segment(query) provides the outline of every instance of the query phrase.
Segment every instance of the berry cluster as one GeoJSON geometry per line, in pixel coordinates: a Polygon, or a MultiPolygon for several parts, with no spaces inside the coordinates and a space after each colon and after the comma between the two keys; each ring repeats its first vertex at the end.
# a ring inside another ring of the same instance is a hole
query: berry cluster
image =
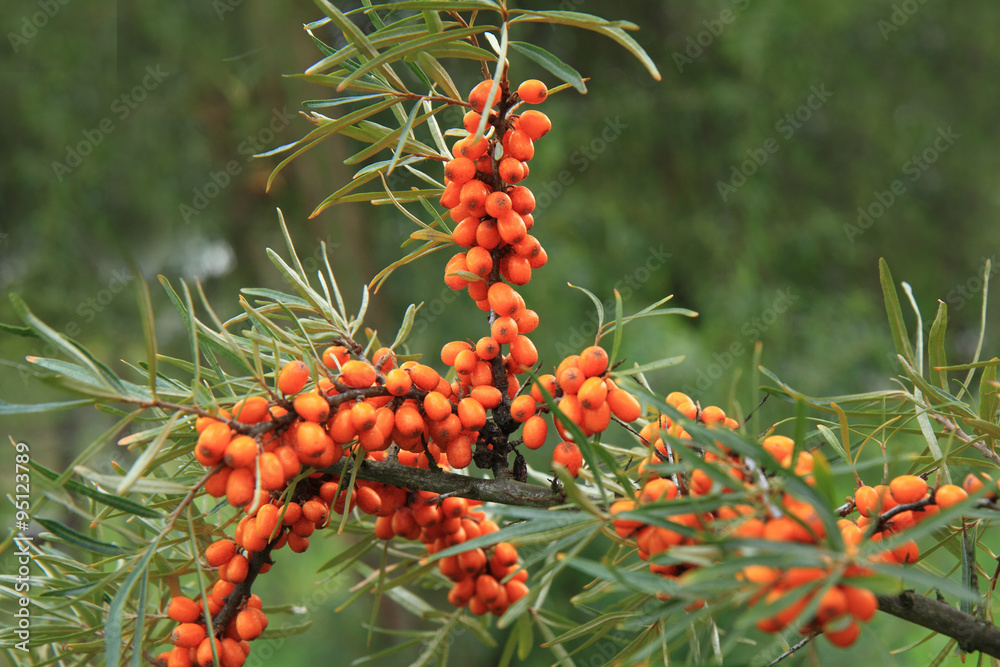
{"type": "MultiPolygon", "coordinates": [[[[706,533],[720,533],[738,538],[779,542],[817,543],[826,538],[825,526],[816,508],[783,490],[771,487],[762,469],[726,448],[720,441],[702,453],[703,459],[718,472],[712,475],[699,465],[688,474],[676,473],[667,479],[656,472],[656,463],[677,463],[681,457],[668,445],[670,439],[691,440],[682,422],[663,415],[642,428],[639,435],[650,451],[637,470],[643,482],[635,500],[620,499],[611,506],[612,517],[646,505],[711,494],[730,494],[737,490],[750,493],[755,500],[722,505],[710,512],[671,513],[664,518],[673,528],[622,517],[613,519],[614,530],[624,539],[634,539],[640,558],[648,561],[651,572],[676,580],[699,565],[662,557],[675,547],[700,543],[706,533]]],[[[856,622],[869,620],[877,608],[874,595],[868,589],[839,584],[825,588],[813,617],[801,624],[799,617],[823,587],[833,568],[778,568],[755,565],[746,567],[738,577],[756,588],[750,604],[764,599],[769,605],[789,596],[797,601],[758,623],[759,630],[777,633],[798,622],[806,632],[821,631],[834,643],[843,647],[854,642],[860,632],[856,622]]],[[[805,450],[794,456],[795,443],[785,436],[771,435],[761,445],[780,465],[813,485],[813,456],[805,450]]],[[[716,406],[700,408],[685,393],[673,392],[665,400],[686,418],[709,428],[737,429],[739,424],[716,406]]],[[[862,566],[852,565],[848,576],[861,577],[869,574],[862,566]]],[[[687,607],[692,610],[705,604],[699,599],[687,607]]],[[[856,540],[845,533],[845,544],[858,544],[856,540]]]]}

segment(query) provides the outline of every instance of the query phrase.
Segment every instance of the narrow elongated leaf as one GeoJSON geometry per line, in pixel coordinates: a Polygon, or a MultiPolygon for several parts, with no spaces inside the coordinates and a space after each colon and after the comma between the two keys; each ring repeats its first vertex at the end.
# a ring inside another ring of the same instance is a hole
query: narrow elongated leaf
{"type": "Polygon", "coordinates": [[[599,330],[603,327],[604,319],[604,310],[602,302],[598,297],[588,290],[582,287],[577,286],[570,283],[566,284],[573,289],[579,290],[588,296],[594,304],[598,315],[597,329],[599,330]]]}
{"type": "Polygon", "coordinates": [[[929,373],[932,381],[944,391],[948,392],[948,373],[943,367],[947,366],[947,362],[945,346],[945,334],[947,326],[947,304],[939,300],[938,311],[929,331],[928,348],[929,373]]]}
{"type": "Polygon", "coordinates": [[[548,11],[540,12],[521,10],[511,10],[510,24],[521,22],[535,22],[555,24],[561,24],[597,32],[617,42],[627,50],[643,64],[655,80],[661,80],[661,75],[652,60],[641,46],[622,29],[634,30],[638,28],[635,24],[625,21],[609,21],[596,16],[579,12],[567,11],[548,11]]]}
{"type": "Polygon", "coordinates": [[[120,555],[126,553],[124,549],[116,544],[109,543],[100,541],[78,532],[58,522],[42,518],[35,517],[33,520],[55,535],[67,544],[80,549],[106,555],[120,555]]]}
{"type": "MultiPolygon", "coordinates": [[[[67,490],[82,495],[119,510],[126,514],[132,514],[148,518],[158,518],[162,516],[160,512],[124,497],[108,494],[83,484],[75,480],[69,479],[62,484],[67,490]]],[[[57,481],[61,475],[47,468],[33,459],[29,465],[43,476],[53,481],[57,481]]]]}
{"type": "MultiPolygon", "coordinates": [[[[379,59],[379,53],[361,29],[343,13],[327,0],[315,0],[317,5],[337,26],[341,30],[348,41],[355,45],[364,57],[372,61],[379,59]]],[[[394,88],[400,91],[406,91],[405,85],[385,61],[376,66],[394,88]]],[[[342,90],[345,83],[341,83],[337,88],[342,90]]]]}
{"type": "Polygon", "coordinates": [[[88,399],[69,400],[68,401],[33,404],[11,404],[0,400],[0,415],[27,414],[33,413],[48,412],[78,407],[95,403],[97,399],[88,399]]]}
{"type": "Polygon", "coordinates": [[[423,68],[434,82],[440,87],[442,93],[456,99],[461,99],[462,95],[458,90],[451,76],[435,57],[426,52],[422,52],[417,55],[418,61],[423,68]]]}
{"type": "Polygon", "coordinates": [[[586,94],[587,90],[583,78],[578,71],[545,49],[530,43],[517,41],[509,41],[509,47],[534,61],[561,80],[571,84],[580,94],[586,94]]]}
{"type": "Polygon", "coordinates": [[[105,637],[105,659],[108,667],[120,667],[121,653],[125,607],[131,595],[132,590],[139,577],[144,577],[150,560],[156,553],[158,540],[147,548],[143,556],[131,564],[131,569],[112,600],[108,612],[107,621],[104,627],[105,637]]]}
{"type": "Polygon", "coordinates": [[[684,354],[678,356],[666,358],[645,364],[635,366],[631,368],[618,369],[613,372],[618,376],[630,376],[672,366],[679,365],[685,358],[684,354]]]}
{"type": "Polygon", "coordinates": [[[324,124],[295,143],[301,146],[282,161],[271,171],[265,188],[269,190],[276,176],[290,163],[296,158],[316,146],[328,137],[344,128],[357,124],[361,121],[385,110],[397,103],[396,98],[389,98],[362,108],[344,116],[324,124]]]}
{"type": "MultiPolygon", "coordinates": [[[[338,90],[343,90],[351,86],[356,80],[375,69],[385,68],[392,62],[427,51],[437,45],[443,45],[485,32],[489,26],[479,26],[468,28],[461,28],[438,34],[433,34],[406,41],[380,54],[347,76],[338,86],[338,90]]],[[[399,90],[406,90],[401,84],[399,90]]]]}
{"type": "Polygon", "coordinates": [[[879,265],[880,279],[888,317],[890,329],[897,352],[909,362],[911,366],[915,366],[914,355],[906,325],[902,313],[895,285],[887,263],[884,258],[880,258],[879,265]]]}

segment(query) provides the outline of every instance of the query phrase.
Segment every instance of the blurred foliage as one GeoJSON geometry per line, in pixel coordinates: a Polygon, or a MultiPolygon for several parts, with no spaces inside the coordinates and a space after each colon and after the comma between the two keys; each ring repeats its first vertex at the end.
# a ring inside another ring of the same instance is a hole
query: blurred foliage
{"type": "MultiPolygon", "coordinates": [[[[704,403],[727,404],[732,394],[746,412],[762,398],[749,381],[753,342],[763,341],[763,363],[791,385],[812,396],[885,388],[898,372],[882,305],[876,259],[886,257],[897,279],[910,282],[923,313],[934,313],[937,298],[949,303],[951,359],[971,358],[979,329],[982,259],[998,257],[996,89],[992,81],[1000,56],[994,37],[1000,6],[851,1],[808,7],[763,0],[680,3],[617,3],[606,0],[551,0],[531,7],[573,9],[634,21],[643,28],[635,36],[659,66],[664,81],[656,83],[614,44],[574,30],[523,26],[517,38],[543,45],[590,78],[586,99],[569,90],[545,103],[555,129],[539,147],[528,182],[539,198],[538,233],[551,259],[525,293],[543,318],[535,340],[544,361],[588,344],[593,330],[589,300],[564,285],[568,281],[608,298],[617,283],[630,313],[672,292],[673,304],[700,312],[696,320],[653,320],[633,326],[625,340],[626,356],[640,360],[649,349],[688,356],[686,363],[650,377],[658,390],[686,389],[704,403]],[[860,207],[873,212],[871,227],[856,235],[860,207]],[[946,148],[934,143],[942,133],[958,135],[946,148]],[[720,182],[737,186],[721,198],[720,182]],[[745,165],[745,185],[732,175],[745,165]]],[[[251,160],[251,153],[294,140],[311,128],[298,114],[300,100],[322,97],[325,91],[280,75],[301,71],[315,60],[315,49],[298,26],[319,16],[310,3],[215,2],[125,6],[103,1],[66,3],[47,16],[41,3],[5,3],[0,12],[8,44],[0,53],[0,75],[7,91],[0,113],[0,198],[0,286],[23,295],[40,318],[85,343],[103,359],[143,357],[135,290],[128,268],[138,266],[152,284],[161,351],[174,355],[185,346],[184,332],[152,277],[199,279],[223,319],[236,313],[238,287],[281,283],[262,248],[282,245],[273,208],[281,205],[299,249],[333,246],[342,288],[353,297],[380,269],[395,259],[412,226],[389,207],[340,206],[308,221],[311,209],[352,173],[340,163],[357,148],[337,138],[290,166],[266,195],[263,185],[275,160],[251,160]],[[89,147],[71,174],[52,166],[89,147]]],[[[475,312],[441,282],[444,253],[398,270],[372,302],[370,324],[394,332],[407,303],[425,301],[409,344],[414,350],[436,349],[475,312]]],[[[78,411],[37,419],[4,419],[4,432],[33,443],[41,461],[55,467],[109,424],[100,414],[78,411]]],[[[878,637],[895,647],[885,619],[843,658],[890,661],[878,637]]],[[[49,394],[3,367],[0,398],[20,402],[45,399],[49,394]]],[[[293,664],[328,654],[327,638],[314,632],[294,641],[293,664]]],[[[47,353],[31,340],[0,334],[0,359],[47,353]]],[[[514,76],[547,78],[535,64],[513,53],[514,76]]],[[[755,424],[764,425],[791,411],[771,400],[755,424]]],[[[362,638],[338,634],[344,654],[364,654],[362,638]]],[[[480,76],[471,62],[455,82],[466,91],[480,76]]],[[[0,301],[0,322],[17,321],[7,299],[0,301]]],[[[997,331],[999,309],[993,308],[987,330],[997,331]]],[[[267,585],[309,587],[302,581],[267,585]]]]}

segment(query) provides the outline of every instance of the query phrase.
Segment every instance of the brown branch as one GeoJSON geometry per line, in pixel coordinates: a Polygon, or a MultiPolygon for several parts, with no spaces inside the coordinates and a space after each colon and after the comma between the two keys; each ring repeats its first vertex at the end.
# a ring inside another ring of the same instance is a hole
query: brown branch
{"type": "MultiPolygon", "coordinates": [[[[448,493],[469,499],[508,505],[536,507],[552,507],[566,502],[565,494],[553,492],[550,488],[518,482],[508,477],[496,479],[484,479],[440,471],[412,467],[393,462],[379,462],[364,459],[357,471],[357,478],[374,481],[413,490],[426,490],[441,494],[448,493]]],[[[344,474],[349,462],[344,460],[323,471],[339,476],[344,474]]]]}
{"type": "Polygon", "coordinates": [[[931,412],[928,413],[930,417],[942,424],[945,432],[952,433],[961,440],[975,448],[987,458],[995,463],[1000,464],[1000,455],[990,449],[985,443],[978,440],[965,433],[957,423],[943,415],[931,412]]]}
{"type": "Polygon", "coordinates": [[[905,591],[897,596],[877,595],[879,610],[899,618],[929,629],[957,640],[959,648],[965,652],[980,652],[1000,659],[1000,628],[954,608],[947,604],[918,594],[912,591],[905,591]]]}
{"type": "Polygon", "coordinates": [[[239,611],[245,600],[250,597],[252,586],[257,576],[265,564],[270,563],[270,553],[281,537],[281,533],[269,543],[262,551],[249,553],[249,564],[248,573],[244,581],[239,583],[227,597],[224,606],[212,620],[212,627],[217,637],[221,635],[229,624],[239,611]]]}

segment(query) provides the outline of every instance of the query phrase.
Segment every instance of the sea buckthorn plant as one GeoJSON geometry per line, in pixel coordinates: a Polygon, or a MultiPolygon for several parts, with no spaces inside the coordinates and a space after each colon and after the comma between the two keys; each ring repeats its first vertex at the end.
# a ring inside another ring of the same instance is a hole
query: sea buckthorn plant
{"type": "MultiPolygon", "coordinates": [[[[546,270],[546,215],[536,215],[529,163],[553,125],[544,110],[547,97],[586,92],[585,79],[555,54],[512,37],[529,23],[577,29],[614,39],[658,80],[656,68],[629,33],[637,26],[577,12],[512,9],[492,0],[363,3],[374,32],[362,32],[350,15],[321,0],[322,18],[306,26],[321,58],[298,78],[336,91],[331,99],[306,102],[309,134],[262,157],[286,155],[273,172],[335,134],[365,145],[346,161],[361,168],[317,207],[314,217],[343,202],[389,205],[417,228],[404,243],[418,246],[371,279],[374,292],[403,264],[418,262],[468,297],[466,328],[450,331],[440,350],[414,350],[406,344],[419,306],[408,307],[391,342],[363,325],[368,289],[357,312],[349,311],[331,267],[312,277],[304,271],[284,220],[287,255],[266,251],[292,292],[247,288],[239,297],[240,314],[223,323],[196,290],[159,278],[190,340],[188,360],[159,354],[147,288],[140,286],[148,358],[120,374],[36,318],[20,298],[12,297],[24,326],[5,325],[6,332],[42,338],[63,354],[16,364],[37,378],[76,395],[71,401],[37,406],[1,404],[7,414],[94,404],[119,421],[61,472],[30,462],[45,491],[29,508],[43,530],[28,548],[40,579],[31,656],[7,647],[7,657],[22,664],[105,662],[164,666],[265,664],[257,642],[305,629],[282,621],[296,600],[265,598],[254,591],[260,577],[304,578],[296,556],[308,550],[325,554],[324,576],[352,578],[354,597],[391,598],[416,616],[409,640],[379,653],[389,664],[446,662],[452,633],[462,627],[497,649],[497,664],[515,664],[537,650],[562,665],[599,653],[610,664],[768,664],[803,651],[833,652],[876,637],[871,623],[913,623],[950,639],[934,663],[955,652],[1000,657],[995,598],[1000,424],[996,358],[962,363],[945,359],[946,306],[943,301],[925,339],[920,313],[911,336],[888,266],[879,267],[900,370],[896,389],[830,398],[806,397],[765,370],[759,397],[786,401],[788,418],[754,430],[738,403],[725,409],[647,381],[646,374],[677,362],[675,358],[632,360],[621,354],[626,325],[641,318],[695,313],[657,303],[628,315],[618,294],[610,318],[595,295],[600,327],[593,343],[559,359],[541,357],[531,335],[551,322],[532,307],[532,277],[546,270]],[[108,442],[135,452],[132,467],[105,476],[87,466],[108,442]],[[576,616],[551,601],[569,570],[590,581],[570,598],[576,616]],[[517,76],[508,55],[535,62],[548,79],[517,76]],[[85,520],[81,530],[44,517],[54,504],[85,520]],[[316,35],[341,32],[347,44],[336,50],[316,35]],[[468,91],[454,81],[480,76],[468,91]],[[341,106],[336,118],[318,111],[341,106]]],[[[3,620],[4,646],[16,646],[19,626],[3,620]]],[[[332,632],[353,632],[353,618],[332,632]]]]}

